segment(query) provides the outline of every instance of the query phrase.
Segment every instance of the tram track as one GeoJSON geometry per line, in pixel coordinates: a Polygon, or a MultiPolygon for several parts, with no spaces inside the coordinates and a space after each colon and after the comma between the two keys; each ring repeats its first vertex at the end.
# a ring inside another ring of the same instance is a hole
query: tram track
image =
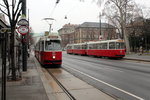
{"type": "Polygon", "coordinates": [[[74,96],[66,89],[64,85],[60,82],[59,81],[52,73],[49,69],[46,69],[47,71],[51,76],[54,80],[60,87],[64,92],[70,99],[71,100],[76,100],[74,96]]]}

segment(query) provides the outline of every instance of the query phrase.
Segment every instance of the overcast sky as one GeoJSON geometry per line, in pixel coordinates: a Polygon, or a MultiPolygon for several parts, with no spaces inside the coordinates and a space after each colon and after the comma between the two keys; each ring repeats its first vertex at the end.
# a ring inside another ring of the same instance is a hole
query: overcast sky
{"type": "MultiPolygon", "coordinates": [[[[31,27],[33,28],[34,32],[39,33],[50,30],[49,29],[49,26],[47,22],[44,20],[42,19],[47,18],[53,18],[56,20],[50,21],[49,20],[50,25],[51,23],[52,25],[53,32],[57,32],[58,30],[58,29],[62,28],[63,25],[68,23],[75,24],[81,24],[84,22],[98,22],[99,20],[98,15],[99,17],[100,7],[97,6],[97,4],[92,2],[94,0],[84,0],[84,2],[80,2],[80,0],[60,0],[60,1],[56,6],[56,0],[27,0],[27,9],[29,9],[30,23],[31,27]],[[65,20],[65,15],[68,18],[66,19],[65,20]]],[[[144,5],[148,7],[150,6],[150,1],[148,0],[136,0],[137,3],[140,4],[144,5]]]]}

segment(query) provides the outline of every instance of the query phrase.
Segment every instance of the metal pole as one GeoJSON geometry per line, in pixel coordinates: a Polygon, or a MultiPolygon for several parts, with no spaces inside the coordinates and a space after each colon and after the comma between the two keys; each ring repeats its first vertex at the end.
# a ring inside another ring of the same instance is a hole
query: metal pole
{"type": "Polygon", "coordinates": [[[101,11],[99,14],[99,40],[102,40],[103,36],[102,38],[101,27],[101,11]]]}
{"type": "Polygon", "coordinates": [[[101,11],[99,14],[100,19],[99,17],[100,30],[100,37],[102,35],[101,32],[101,11]]]}
{"type": "Polygon", "coordinates": [[[26,0],[22,0],[22,14],[26,16],[26,0]]]}
{"type": "Polygon", "coordinates": [[[49,34],[51,34],[51,28],[52,24],[48,24],[50,25],[49,30],[49,34]]]}
{"type": "Polygon", "coordinates": [[[7,42],[6,36],[7,38],[7,33],[3,33],[2,40],[2,87],[1,96],[1,100],[6,100],[6,44],[7,46],[6,42],[7,42]]]}
{"type": "MultiPolygon", "coordinates": [[[[25,35],[26,36],[22,36],[22,61],[23,71],[27,71],[27,43],[26,39],[27,41],[27,36],[25,35]]],[[[22,0],[22,15],[26,16],[26,0],[22,0]]]]}

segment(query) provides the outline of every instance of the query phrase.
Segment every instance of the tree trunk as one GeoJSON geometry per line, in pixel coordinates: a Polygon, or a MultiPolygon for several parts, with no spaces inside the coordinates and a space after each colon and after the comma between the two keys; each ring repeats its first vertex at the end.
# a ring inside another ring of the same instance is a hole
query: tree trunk
{"type": "Polygon", "coordinates": [[[129,54],[130,52],[130,48],[128,36],[126,32],[126,29],[124,24],[123,33],[125,42],[126,48],[126,53],[129,54]]]}
{"type": "Polygon", "coordinates": [[[12,27],[11,30],[11,35],[10,46],[11,50],[10,48],[11,52],[11,71],[12,71],[11,75],[12,77],[11,76],[12,80],[16,80],[16,54],[15,50],[16,52],[15,41],[16,36],[15,33],[15,28],[12,27]]]}

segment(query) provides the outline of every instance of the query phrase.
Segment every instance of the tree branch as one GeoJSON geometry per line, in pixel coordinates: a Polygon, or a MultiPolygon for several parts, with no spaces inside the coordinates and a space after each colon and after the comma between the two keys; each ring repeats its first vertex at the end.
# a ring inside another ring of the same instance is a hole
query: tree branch
{"type": "MultiPolygon", "coordinates": [[[[18,2],[16,10],[15,12],[14,15],[15,17],[19,9],[19,7],[22,3],[21,0],[19,0],[19,4],[18,2]]],[[[19,10],[19,12],[20,12],[20,11],[19,10]]]]}
{"type": "Polygon", "coordinates": [[[0,8],[0,11],[7,16],[8,16],[8,14],[0,8]]]}
{"type": "Polygon", "coordinates": [[[17,14],[16,18],[15,19],[15,25],[17,22],[19,17],[22,10],[21,8],[17,14]]]}
{"type": "Polygon", "coordinates": [[[13,22],[11,21],[12,19],[9,6],[8,0],[3,0],[4,4],[6,5],[7,11],[8,16],[10,24],[13,22]]]}

